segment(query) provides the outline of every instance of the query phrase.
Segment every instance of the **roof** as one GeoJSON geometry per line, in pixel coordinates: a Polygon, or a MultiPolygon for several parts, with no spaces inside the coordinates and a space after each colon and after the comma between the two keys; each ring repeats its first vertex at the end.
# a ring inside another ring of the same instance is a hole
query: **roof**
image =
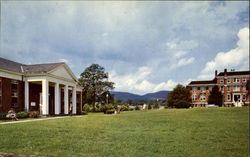
{"type": "MultiPolygon", "coordinates": [[[[231,72],[227,72],[227,76],[241,75],[250,75],[250,71],[229,71],[231,72]]],[[[217,76],[224,76],[224,72],[220,72],[217,76]]]]}
{"type": "Polygon", "coordinates": [[[212,80],[197,81],[192,81],[188,84],[190,85],[203,84],[215,84],[216,83],[216,79],[214,79],[212,80]]]}
{"type": "Polygon", "coordinates": [[[62,62],[58,63],[39,64],[35,64],[27,65],[12,61],[5,59],[0,57],[0,68],[3,69],[16,72],[23,73],[46,73],[54,69],[60,65],[66,64],[62,62]]]}
{"type": "Polygon", "coordinates": [[[5,59],[0,57],[0,68],[3,69],[16,72],[22,73],[21,66],[24,66],[24,64],[19,63],[5,59]]]}

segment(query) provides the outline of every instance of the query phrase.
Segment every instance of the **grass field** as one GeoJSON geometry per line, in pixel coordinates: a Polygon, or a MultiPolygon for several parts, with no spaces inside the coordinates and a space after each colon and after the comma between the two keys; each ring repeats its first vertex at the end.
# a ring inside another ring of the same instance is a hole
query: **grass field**
{"type": "Polygon", "coordinates": [[[110,156],[139,157],[164,157],[168,156],[173,157],[177,156],[204,157],[247,157],[249,144],[248,142],[249,134],[249,108],[245,107],[243,108],[221,108],[173,109],[142,111],[138,111],[124,112],[118,115],[91,114],[80,117],[72,117],[60,119],[13,124],[0,125],[0,152],[5,152],[19,154],[28,154],[50,156],[69,157],[73,156],[102,157],[110,156]]]}

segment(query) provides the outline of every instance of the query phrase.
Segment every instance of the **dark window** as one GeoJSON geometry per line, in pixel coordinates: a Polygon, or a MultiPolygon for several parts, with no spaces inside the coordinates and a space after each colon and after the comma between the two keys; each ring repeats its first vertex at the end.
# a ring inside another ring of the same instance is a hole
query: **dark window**
{"type": "Polygon", "coordinates": [[[210,88],[206,87],[206,91],[207,90],[210,88]]]}
{"type": "Polygon", "coordinates": [[[198,90],[200,90],[200,87],[198,87],[198,90]]]}

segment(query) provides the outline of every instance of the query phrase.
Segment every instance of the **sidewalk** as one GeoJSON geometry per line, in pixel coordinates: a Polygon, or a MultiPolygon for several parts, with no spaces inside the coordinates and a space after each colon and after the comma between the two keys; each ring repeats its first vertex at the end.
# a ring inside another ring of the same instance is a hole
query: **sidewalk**
{"type": "Polygon", "coordinates": [[[53,119],[68,118],[77,117],[81,117],[81,115],[77,115],[79,116],[71,116],[73,117],[69,116],[64,116],[58,117],[44,118],[37,119],[23,120],[16,121],[4,122],[0,122],[0,125],[8,124],[23,123],[37,121],[49,120],[53,119]]]}

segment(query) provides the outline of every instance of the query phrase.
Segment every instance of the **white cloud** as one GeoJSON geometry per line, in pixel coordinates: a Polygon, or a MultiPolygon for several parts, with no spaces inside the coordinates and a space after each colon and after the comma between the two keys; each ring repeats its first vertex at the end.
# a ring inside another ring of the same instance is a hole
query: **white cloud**
{"type": "Polygon", "coordinates": [[[162,90],[171,90],[178,84],[172,80],[168,80],[168,81],[157,84],[150,82],[147,79],[147,77],[152,74],[152,70],[150,68],[146,67],[140,67],[136,72],[126,75],[116,75],[118,74],[114,71],[113,70],[110,74],[110,81],[114,81],[115,83],[115,90],[120,91],[126,91],[140,94],[144,94],[150,92],[154,92],[162,90]]]}
{"type": "Polygon", "coordinates": [[[170,67],[170,69],[175,69],[186,65],[194,63],[195,59],[194,57],[190,57],[188,58],[182,58],[178,60],[177,61],[177,62],[172,64],[170,67]]]}
{"type": "Polygon", "coordinates": [[[66,59],[62,59],[64,58],[60,59],[59,58],[59,62],[63,62],[68,63],[70,62],[66,59]]]}
{"type": "Polygon", "coordinates": [[[198,78],[201,79],[205,79],[212,78],[216,69],[219,70],[221,70],[225,68],[231,69],[236,69],[236,67],[239,67],[241,69],[245,69],[245,70],[249,68],[247,64],[245,63],[249,62],[249,28],[245,27],[247,28],[243,28],[239,31],[238,36],[239,39],[237,43],[237,47],[226,52],[222,52],[218,53],[212,61],[207,62],[205,67],[202,71],[198,78]]]}

